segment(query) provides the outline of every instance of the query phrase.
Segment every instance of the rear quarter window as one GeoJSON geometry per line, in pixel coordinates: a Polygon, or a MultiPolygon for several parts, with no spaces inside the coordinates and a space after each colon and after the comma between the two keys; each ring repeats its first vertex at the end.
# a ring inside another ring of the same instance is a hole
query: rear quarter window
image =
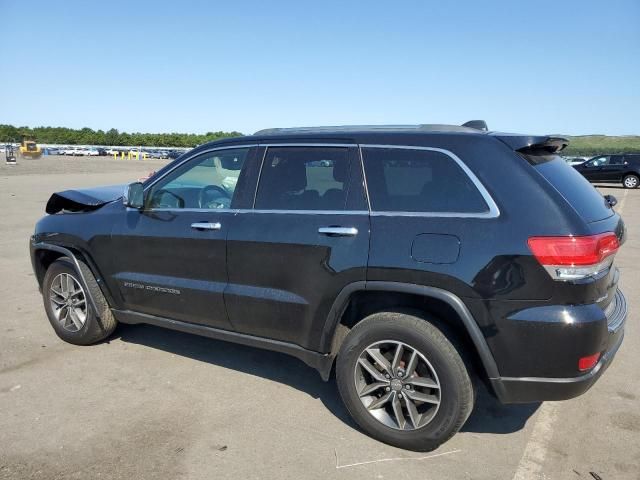
{"type": "Polygon", "coordinates": [[[438,151],[411,149],[366,147],[362,149],[368,189],[372,211],[480,214],[489,212],[489,207],[473,182],[452,157],[438,151]]]}
{"type": "Polygon", "coordinates": [[[610,217],[615,213],[608,207],[601,194],[576,170],[565,162],[557,155],[521,155],[555,188],[586,222],[590,223],[610,217]]]}

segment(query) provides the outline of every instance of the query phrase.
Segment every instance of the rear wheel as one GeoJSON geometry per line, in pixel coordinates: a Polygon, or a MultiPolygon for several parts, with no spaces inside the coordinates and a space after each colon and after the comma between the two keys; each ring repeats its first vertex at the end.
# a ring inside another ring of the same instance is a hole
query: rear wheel
{"type": "Polygon", "coordinates": [[[99,287],[90,269],[83,262],[78,261],[82,276],[77,272],[74,264],[68,258],[62,258],[52,263],[46,272],[43,284],[43,297],[45,309],[50,322],[56,333],[63,341],[79,345],[88,345],[105,339],[113,332],[117,324],[99,287]]]}
{"type": "Polygon", "coordinates": [[[445,442],[459,430],[471,413],[474,400],[473,386],[468,372],[459,353],[445,334],[426,318],[422,318],[408,312],[382,312],[370,316],[356,325],[344,340],[337,361],[336,373],[338,386],[342,399],[354,419],[363,430],[374,438],[397,447],[418,451],[430,451],[445,442]]]}
{"type": "Polygon", "coordinates": [[[623,182],[623,186],[626,188],[633,189],[637,188],[640,184],[640,180],[638,176],[633,174],[629,174],[624,177],[623,182]]]}

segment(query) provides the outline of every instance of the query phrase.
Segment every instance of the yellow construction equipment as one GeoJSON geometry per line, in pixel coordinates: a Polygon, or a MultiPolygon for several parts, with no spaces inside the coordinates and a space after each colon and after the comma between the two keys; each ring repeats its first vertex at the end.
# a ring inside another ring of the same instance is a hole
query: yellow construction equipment
{"type": "Polygon", "coordinates": [[[42,155],[42,150],[36,143],[34,138],[26,135],[22,137],[22,141],[19,149],[19,153],[21,157],[26,158],[40,158],[42,155]]]}

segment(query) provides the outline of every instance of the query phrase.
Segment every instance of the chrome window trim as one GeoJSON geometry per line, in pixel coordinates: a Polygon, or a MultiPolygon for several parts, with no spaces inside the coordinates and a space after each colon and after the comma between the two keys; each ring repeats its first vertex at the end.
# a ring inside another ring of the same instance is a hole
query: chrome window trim
{"type": "MultiPolygon", "coordinates": [[[[256,180],[254,187],[254,191],[253,200],[251,204],[251,209],[255,208],[256,201],[262,175],[263,168],[266,158],[268,148],[264,148],[260,162],[258,174],[256,180]]],[[[258,150],[263,147],[259,145],[258,150]]]]}
{"type": "Polygon", "coordinates": [[[270,214],[274,213],[279,214],[303,214],[312,215],[316,214],[321,215],[369,215],[369,211],[365,210],[298,210],[280,209],[276,210],[254,209],[237,209],[236,213],[251,213],[270,214]]]}
{"type": "Polygon", "coordinates": [[[204,150],[188,157],[144,188],[145,192],[172,172],[189,161],[204,154],[220,150],[261,147],[265,148],[262,157],[253,202],[254,207],[256,199],[265,158],[269,147],[321,147],[358,148],[365,190],[369,211],[327,210],[296,210],[280,209],[276,210],[254,209],[200,209],[192,208],[186,209],[172,208],[144,210],[151,212],[172,212],[247,213],[314,214],[325,215],[329,214],[340,215],[355,215],[368,214],[372,216],[428,217],[439,218],[497,218],[501,215],[499,208],[480,180],[456,154],[448,150],[435,147],[404,145],[382,144],[332,143],[287,142],[273,143],[256,143],[218,146],[204,150]],[[479,192],[490,210],[483,212],[419,212],[397,211],[377,211],[372,209],[365,168],[362,148],[375,148],[430,151],[441,153],[452,159],[463,171],[467,175],[479,192]]]}
{"type": "Polygon", "coordinates": [[[359,144],[358,148],[358,152],[361,171],[366,201],[369,212],[372,212],[371,202],[370,199],[367,179],[365,170],[364,165],[364,159],[361,146],[359,144]]]}
{"type": "Polygon", "coordinates": [[[355,148],[359,147],[357,143],[307,143],[309,142],[301,143],[294,143],[290,142],[280,143],[265,143],[261,142],[258,146],[267,148],[272,147],[326,147],[343,148],[347,148],[351,147],[355,148]]]}
{"type": "Polygon", "coordinates": [[[212,209],[190,208],[163,208],[161,209],[149,209],[144,212],[197,212],[213,214],[217,212],[222,213],[240,214],[245,213],[264,213],[269,214],[273,213],[282,214],[308,214],[331,215],[369,215],[369,211],[365,210],[299,210],[281,209],[275,210],[253,209],[212,209]]]}
{"type": "MultiPolygon", "coordinates": [[[[497,205],[487,190],[477,177],[457,155],[450,151],[442,148],[404,145],[361,144],[359,144],[360,149],[365,148],[376,148],[410,150],[432,151],[444,154],[453,160],[459,166],[472,182],[479,192],[488,206],[489,210],[484,212],[418,212],[396,211],[377,211],[370,208],[372,216],[396,216],[419,217],[463,218],[496,218],[500,216],[500,211],[497,205]]],[[[364,157],[362,157],[363,172],[364,170],[364,157]]]]}
{"type": "Polygon", "coordinates": [[[201,208],[152,208],[144,210],[144,212],[189,212],[194,213],[192,212],[212,213],[216,212],[223,213],[233,213],[236,211],[233,209],[224,209],[220,208],[220,209],[213,208],[209,209],[201,208]]]}

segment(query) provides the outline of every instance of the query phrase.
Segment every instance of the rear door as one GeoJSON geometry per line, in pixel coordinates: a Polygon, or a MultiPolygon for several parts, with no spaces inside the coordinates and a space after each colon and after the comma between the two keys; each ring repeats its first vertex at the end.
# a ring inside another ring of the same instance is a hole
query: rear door
{"type": "Polygon", "coordinates": [[[621,182],[625,166],[624,163],[624,155],[611,155],[606,163],[601,166],[599,174],[600,176],[600,180],[610,182],[621,182]]]}
{"type": "Polygon", "coordinates": [[[227,282],[226,259],[226,238],[234,216],[231,203],[243,191],[235,186],[246,172],[243,167],[255,153],[256,147],[225,147],[203,152],[158,178],[145,192],[145,205],[142,210],[128,209],[113,234],[114,251],[118,253],[113,257],[114,278],[124,302],[125,308],[132,311],[225,329],[230,328],[224,304],[223,292],[227,282]]]}
{"type": "Polygon", "coordinates": [[[224,294],[229,318],[234,328],[239,332],[293,343],[309,349],[319,350],[321,331],[333,302],[342,289],[350,283],[365,280],[369,241],[369,215],[364,194],[361,165],[354,145],[337,144],[325,145],[279,144],[262,147],[263,160],[253,208],[239,211],[228,237],[227,248],[229,282],[224,294]]]}
{"type": "MultiPolygon", "coordinates": [[[[367,282],[382,281],[403,282],[444,288],[456,294],[464,292],[466,287],[458,279],[467,278],[469,283],[477,281],[468,277],[475,273],[471,265],[486,256],[487,232],[487,220],[498,216],[497,206],[471,172],[453,153],[437,148],[413,146],[361,145],[371,211],[371,243],[367,277],[367,282]]],[[[492,278],[491,283],[504,282],[502,278],[492,278]]]]}

